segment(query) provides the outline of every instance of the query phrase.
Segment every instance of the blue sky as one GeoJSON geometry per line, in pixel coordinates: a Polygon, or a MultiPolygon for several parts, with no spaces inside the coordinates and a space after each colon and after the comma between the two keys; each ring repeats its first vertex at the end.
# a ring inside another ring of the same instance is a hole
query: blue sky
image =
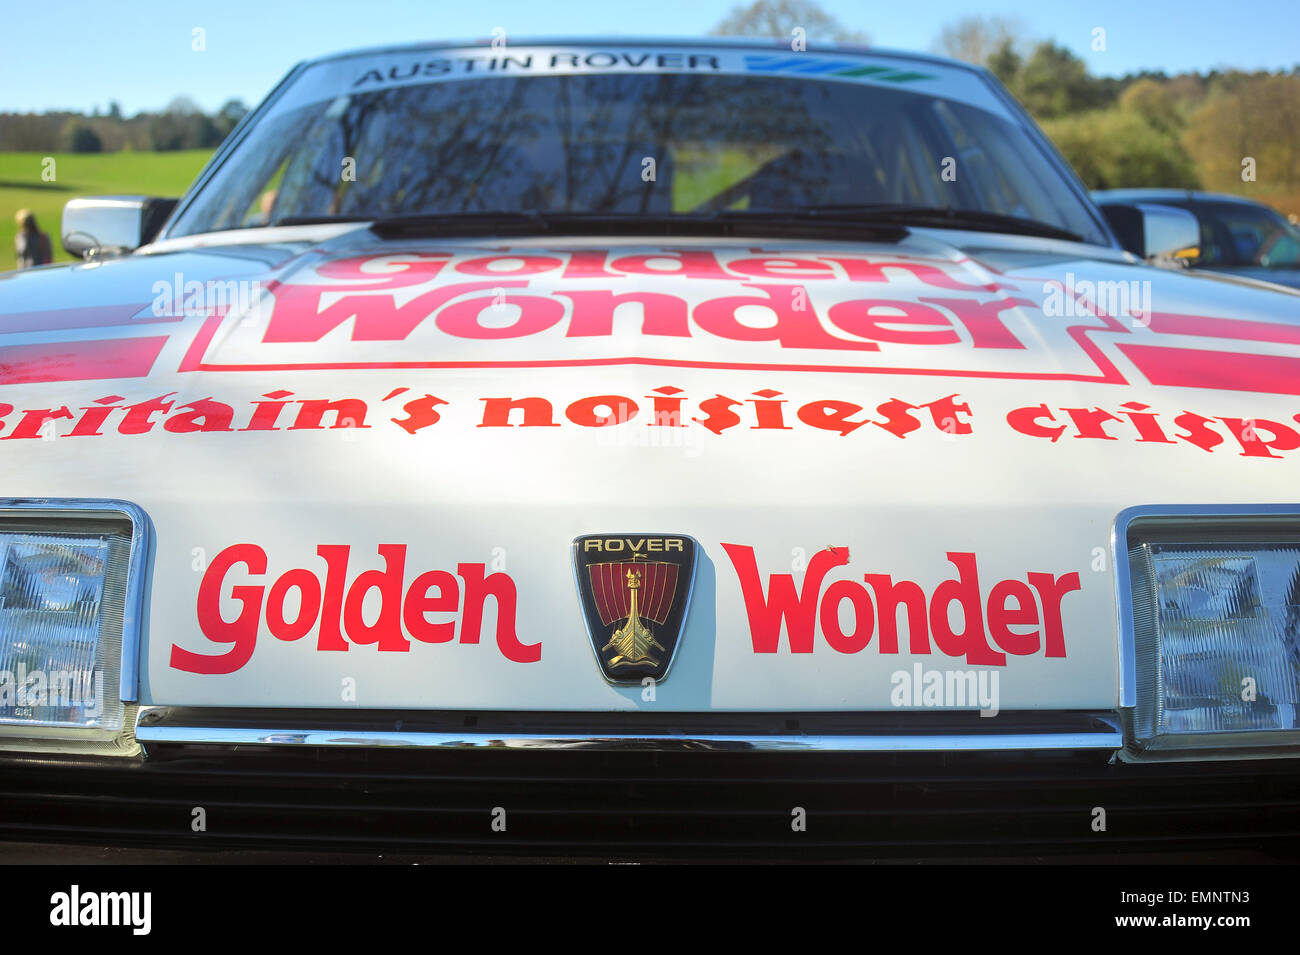
{"type": "MultiPolygon", "coordinates": [[[[731,0],[528,0],[520,2],[409,0],[131,0],[4,0],[0,46],[0,111],[37,111],[56,108],[90,109],[116,99],[128,114],[162,106],[175,95],[186,94],[210,111],[232,96],[254,105],[295,62],[318,54],[398,41],[487,37],[498,26],[510,37],[574,35],[690,36],[704,34],[736,4],[731,0]],[[205,30],[206,52],[192,51],[192,30],[205,30]]],[[[1096,75],[1117,75],[1146,68],[1174,72],[1215,67],[1288,69],[1300,61],[1300,3],[1295,0],[1091,0],[1085,3],[1050,0],[980,3],[969,0],[915,0],[889,3],[854,0],[824,0],[821,5],[847,26],[867,32],[875,45],[927,51],[943,24],[974,14],[1019,17],[1033,37],[1054,39],[1083,56],[1096,75]],[[1094,27],[1106,29],[1106,52],[1092,52],[1090,44],[1094,27]]]]}

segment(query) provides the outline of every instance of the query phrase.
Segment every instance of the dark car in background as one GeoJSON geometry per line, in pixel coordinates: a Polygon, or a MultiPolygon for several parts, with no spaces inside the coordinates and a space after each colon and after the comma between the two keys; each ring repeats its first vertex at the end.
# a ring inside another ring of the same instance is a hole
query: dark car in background
{"type": "MultiPolygon", "coordinates": [[[[1258,280],[1300,288],[1300,230],[1277,211],[1261,203],[1233,195],[1173,189],[1119,189],[1093,192],[1093,198],[1108,216],[1110,209],[1138,204],[1170,207],[1190,211],[1198,220],[1200,232],[1199,253],[1191,263],[1195,268],[1223,271],[1258,280]]],[[[1123,228],[1112,220],[1112,226],[1122,234],[1123,228]]]]}

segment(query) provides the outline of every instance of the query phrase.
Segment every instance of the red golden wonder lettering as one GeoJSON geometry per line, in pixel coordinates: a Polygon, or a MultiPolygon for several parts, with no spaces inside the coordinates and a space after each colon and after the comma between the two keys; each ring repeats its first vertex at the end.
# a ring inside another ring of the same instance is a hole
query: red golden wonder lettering
{"type": "Polygon", "coordinates": [[[1000,580],[986,588],[981,582],[975,553],[950,552],[945,555],[954,572],[929,592],[918,582],[894,579],[888,574],[866,573],[861,578],[867,586],[848,578],[826,582],[832,570],[849,565],[848,548],[828,548],[811,556],[801,585],[796,586],[793,573],[771,574],[765,590],[753,547],[726,543],[722,545],[736,572],[755,653],[778,653],[784,632],[790,653],[814,653],[822,644],[839,653],[856,653],[868,647],[878,629],[880,654],[899,654],[899,613],[905,615],[909,654],[929,654],[933,649],[974,666],[1006,666],[1008,655],[1021,656],[1042,652],[1045,657],[1066,657],[1066,642],[1061,609],[1065,596],[1081,589],[1080,574],[1027,573],[1023,579],[1000,580]],[[847,633],[840,625],[839,608],[845,600],[853,606],[854,629],[847,633]],[[960,629],[951,624],[954,605],[962,610],[960,629]]]}
{"type": "Polygon", "coordinates": [[[353,646],[368,645],[383,653],[406,653],[412,649],[411,639],[421,643],[450,643],[457,635],[461,644],[479,644],[482,635],[485,604],[490,599],[496,604],[494,640],[500,653],[510,662],[531,663],[541,659],[541,643],[523,643],[516,632],[517,592],[513,579],[505,572],[487,573],[483,563],[458,563],[455,575],[438,569],[420,573],[407,585],[407,544],[380,544],[376,550],[384,566],[350,573],[353,556],[350,545],[322,545],[316,549],[324,568],[292,568],[272,578],[265,550],[256,544],[242,543],[226,547],[210,563],[199,586],[195,615],[200,632],[222,652],[199,652],[173,644],[169,664],[175,669],[201,674],[228,674],[240,670],[252,657],[263,628],[275,640],[296,641],[316,630],[318,651],[348,651],[353,646]],[[378,594],[378,618],[368,623],[363,608],[370,590],[378,594]],[[239,605],[232,618],[222,613],[223,598],[239,605]],[[295,592],[293,613],[288,610],[290,592],[295,592]]]}

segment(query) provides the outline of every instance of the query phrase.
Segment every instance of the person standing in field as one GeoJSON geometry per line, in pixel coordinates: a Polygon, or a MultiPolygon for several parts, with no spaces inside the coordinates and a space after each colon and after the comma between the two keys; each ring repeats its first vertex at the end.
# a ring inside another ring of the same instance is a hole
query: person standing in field
{"type": "Polygon", "coordinates": [[[15,214],[18,228],[15,241],[18,270],[51,263],[53,259],[50,237],[39,229],[34,214],[24,208],[15,214]]]}

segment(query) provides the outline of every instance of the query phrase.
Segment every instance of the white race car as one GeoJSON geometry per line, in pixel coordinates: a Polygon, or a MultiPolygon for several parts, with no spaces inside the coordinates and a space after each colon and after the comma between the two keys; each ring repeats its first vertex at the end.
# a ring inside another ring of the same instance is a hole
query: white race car
{"type": "Polygon", "coordinates": [[[1133,207],[1142,256],[1124,250],[1063,159],[988,72],[946,60],[863,49],[617,41],[379,49],[300,64],[234,132],[180,202],[123,196],[69,202],[62,241],[85,261],[0,276],[0,838],[142,847],[614,853],[841,853],[856,857],[1219,851],[1295,856],[1300,841],[1300,464],[1300,296],[1257,283],[1192,276],[1170,265],[1198,236],[1180,209],[1133,207]]]}

